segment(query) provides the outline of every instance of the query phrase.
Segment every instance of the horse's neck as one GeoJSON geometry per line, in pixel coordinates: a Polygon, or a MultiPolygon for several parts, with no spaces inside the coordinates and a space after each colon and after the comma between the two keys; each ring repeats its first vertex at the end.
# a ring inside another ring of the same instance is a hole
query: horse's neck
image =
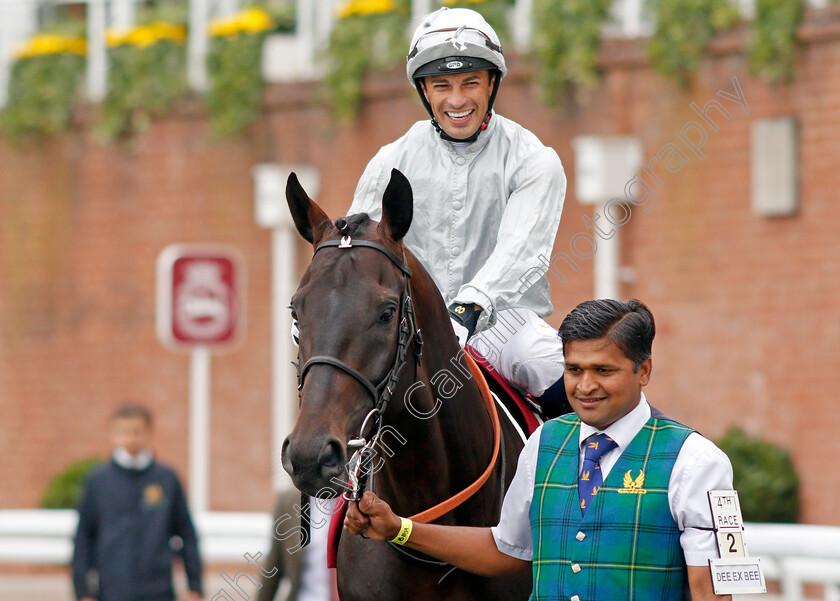
{"type": "Polygon", "coordinates": [[[433,280],[414,259],[412,282],[412,291],[417,319],[423,338],[422,365],[406,367],[395,397],[399,411],[390,424],[394,429],[394,440],[401,436],[399,448],[387,445],[394,455],[385,458],[384,468],[377,475],[379,482],[377,488],[395,502],[394,509],[404,515],[424,510],[462,490],[482,474],[492,453],[492,426],[478,387],[472,378],[465,355],[460,351],[449,321],[448,313],[433,280]]]}

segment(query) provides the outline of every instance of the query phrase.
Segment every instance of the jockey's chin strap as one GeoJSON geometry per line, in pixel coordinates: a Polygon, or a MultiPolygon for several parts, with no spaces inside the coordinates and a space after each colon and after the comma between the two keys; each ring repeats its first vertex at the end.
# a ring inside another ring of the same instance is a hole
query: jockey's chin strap
{"type": "Polygon", "coordinates": [[[325,248],[349,249],[357,247],[370,248],[383,254],[400,269],[404,277],[404,284],[400,300],[400,317],[399,334],[394,363],[389,371],[379,383],[375,385],[364,375],[340,359],[327,355],[316,355],[307,360],[299,370],[298,379],[298,393],[300,397],[306,375],[311,367],[318,364],[330,365],[346,373],[358,381],[369,394],[374,402],[374,406],[364,419],[358,437],[348,441],[348,448],[355,450],[349,464],[349,473],[351,493],[348,500],[359,501],[365,489],[374,453],[373,449],[377,442],[382,428],[382,417],[387,407],[403,369],[407,363],[406,356],[409,345],[414,342],[414,355],[416,363],[420,364],[422,352],[422,337],[417,326],[411,295],[410,284],[411,271],[406,264],[404,256],[402,260],[390,250],[379,243],[367,240],[352,240],[350,236],[345,236],[338,240],[330,240],[323,242],[316,247],[313,256],[325,248]],[[369,441],[365,437],[370,421],[373,425],[373,435],[369,441]]]}

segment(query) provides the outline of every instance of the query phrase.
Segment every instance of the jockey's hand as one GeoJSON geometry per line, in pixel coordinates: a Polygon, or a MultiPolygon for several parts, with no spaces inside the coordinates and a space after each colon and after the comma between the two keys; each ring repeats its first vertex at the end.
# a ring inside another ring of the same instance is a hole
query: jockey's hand
{"type": "Polygon", "coordinates": [[[470,336],[469,330],[460,323],[453,318],[451,318],[451,324],[456,337],[458,341],[459,345],[462,349],[465,347],[466,343],[470,336]]]}
{"type": "Polygon", "coordinates": [[[461,347],[464,348],[469,338],[474,334],[482,308],[474,304],[464,304],[455,302],[449,305],[449,312],[453,330],[461,347]]]}
{"type": "Polygon", "coordinates": [[[366,491],[358,504],[352,501],[348,503],[348,507],[344,522],[344,528],[353,535],[364,534],[371,539],[380,541],[385,540],[391,540],[396,537],[400,530],[401,520],[391,509],[389,505],[378,497],[372,492],[366,491]]]}

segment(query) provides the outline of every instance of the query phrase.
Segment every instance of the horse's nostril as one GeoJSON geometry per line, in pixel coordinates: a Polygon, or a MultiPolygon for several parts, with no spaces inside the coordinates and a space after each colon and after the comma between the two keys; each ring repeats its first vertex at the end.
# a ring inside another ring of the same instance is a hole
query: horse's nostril
{"type": "Polygon", "coordinates": [[[281,451],[281,462],[285,470],[291,475],[293,474],[294,470],[292,462],[288,451],[290,443],[289,437],[287,437],[282,444],[281,451]]]}
{"type": "Polygon", "coordinates": [[[327,442],[322,448],[318,457],[318,462],[324,475],[329,477],[339,472],[343,469],[343,450],[339,441],[334,439],[327,442]]]}

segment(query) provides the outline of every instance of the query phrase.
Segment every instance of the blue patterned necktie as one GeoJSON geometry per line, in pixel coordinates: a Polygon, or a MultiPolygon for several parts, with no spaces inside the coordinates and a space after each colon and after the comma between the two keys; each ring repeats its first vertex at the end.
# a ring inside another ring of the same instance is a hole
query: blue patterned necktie
{"type": "Polygon", "coordinates": [[[581,511],[583,516],[594,499],[603,483],[603,479],[599,462],[601,457],[609,451],[617,447],[617,443],[605,434],[595,434],[588,437],[584,443],[585,448],[583,464],[580,475],[578,485],[581,511]]]}

